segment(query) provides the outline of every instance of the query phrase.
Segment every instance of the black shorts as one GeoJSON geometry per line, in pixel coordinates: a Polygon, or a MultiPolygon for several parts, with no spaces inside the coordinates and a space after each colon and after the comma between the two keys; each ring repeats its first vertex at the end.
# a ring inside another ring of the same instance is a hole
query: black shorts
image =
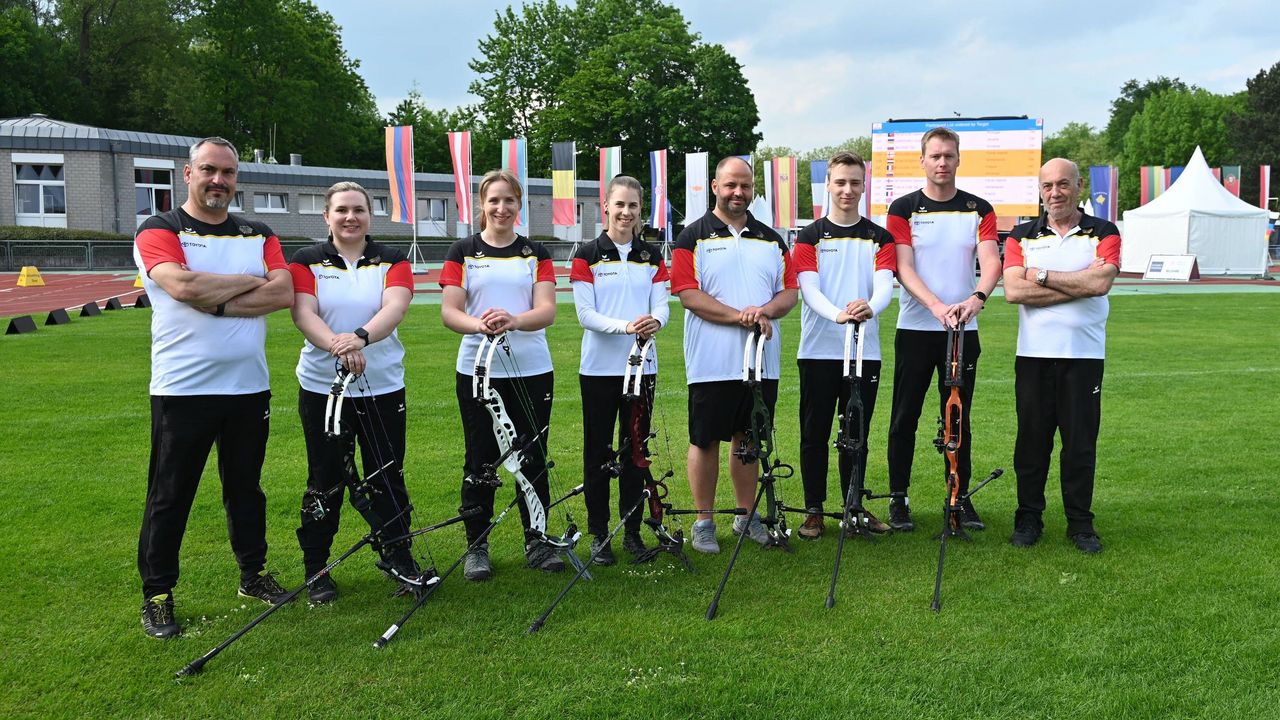
{"type": "MultiPolygon", "coordinates": [[[[690,443],[701,448],[711,447],[714,442],[730,442],[734,434],[749,430],[751,412],[753,404],[753,394],[747,385],[739,380],[724,380],[689,384],[688,389],[688,426],[690,443]]],[[[761,383],[762,396],[772,418],[778,389],[778,380],[763,379],[761,383]]]]}

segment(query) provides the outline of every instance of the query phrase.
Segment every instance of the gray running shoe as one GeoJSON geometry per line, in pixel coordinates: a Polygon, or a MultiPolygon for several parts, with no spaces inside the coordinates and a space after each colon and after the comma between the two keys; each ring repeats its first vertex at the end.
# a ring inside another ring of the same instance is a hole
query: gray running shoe
{"type": "Polygon", "coordinates": [[[759,513],[753,513],[749,521],[745,518],[740,516],[735,517],[733,524],[733,534],[740,535],[745,531],[748,538],[762,545],[766,544],[769,540],[769,535],[762,523],[759,513]]]}
{"type": "Polygon", "coordinates": [[[694,550],[704,553],[715,554],[720,552],[720,548],[716,538],[716,526],[713,519],[695,521],[692,526],[692,546],[694,550]]]}
{"type": "Polygon", "coordinates": [[[464,565],[464,577],[471,581],[484,581],[490,579],[492,575],[492,566],[490,560],[488,542],[480,544],[473,549],[467,552],[464,565]]]}

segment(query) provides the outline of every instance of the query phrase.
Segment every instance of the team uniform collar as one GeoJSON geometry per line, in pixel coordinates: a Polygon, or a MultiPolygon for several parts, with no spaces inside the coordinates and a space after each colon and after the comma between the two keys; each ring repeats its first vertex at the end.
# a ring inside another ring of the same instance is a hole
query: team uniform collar
{"type": "MultiPolygon", "coordinates": [[[[722,235],[731,236],[738,233],[733,233],[729,225],[712,211],[708,211],[706,216],[714,233],[718,236],[722,235]]],[[[740,235],[747,236],[760,236],[761,234],[757,226],[760,224],[748,210],[746,216],[747,220],[740,235]]]]}

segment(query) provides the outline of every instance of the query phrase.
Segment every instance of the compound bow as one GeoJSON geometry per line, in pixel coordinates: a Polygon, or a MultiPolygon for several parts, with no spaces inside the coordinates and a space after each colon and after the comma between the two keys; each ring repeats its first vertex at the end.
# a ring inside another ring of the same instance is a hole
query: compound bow
{"type": "Polygon", "coordinates": [[[177,677],[189,676],[200,672],[206,664],[228,647],[364,547],[369,546],[379,554],[378,568],[401,584],[401,593],[412,592],[421,599],[440,582],[432,559],[426,569],[415,576],[405,575],[395,564],[385,560],[386,553],[409,544],[410,539],[462,521],[475,512],[466,512],[418,530],[387,537],[388,531],[404,523],[413,510],[412,505],[400,506],[386,473],[395,471],[397,460],[384,457],[383,450],[389,448],[388,435],[366,379],[349,371],[339,363],[326,403],[324,426],[327,441],[343,443],[343,482],[328,491],[309,490],[304,495],[303,512],[318,520],[334,511],[330,504],[336,497],[340,503],[343,490],[348,490],[351,503],[369,525],[371,530],[345,551],[217,646],[178,671],[177,677]],[[346,398],[353,383],[366,401],[355,410],[358,420],[369,441],[367,446],[377,469],[362,478],[356,469],[352,431],[343,429],[341,419],[346,398]],[[384,521],[374,508],[374,497],[384,491],[389,498],[396,513],[384,521]],[[376,487],[372,482],[376,476],[383,487],[376,487]]]}

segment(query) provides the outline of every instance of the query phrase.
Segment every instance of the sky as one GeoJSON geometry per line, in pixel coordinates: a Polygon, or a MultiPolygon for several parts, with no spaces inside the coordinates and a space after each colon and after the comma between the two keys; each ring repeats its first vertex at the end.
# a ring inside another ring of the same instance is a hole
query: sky
{"type": "MultiPolygon", "coordinates": [[[[1072,121],[1105,127],[1112,102],[1124,81],[1168,75],[1221,94],[1245,90],[1245,80],[1280,61],[1280,1],[1238,0],[1134,3],[1127,0],[1059,2],[969,0],[964,3],[918,0],[888,3],[739,0],[671,1],[705,42],[721,43],[741,64],[760,111],[763,143],[803,151],[870,134],[871,123],[891,119],[964,116],[1021,115],[1044,119],[1046,136],[1072,121]]],[[[505,2],[429,0],[312,0],[342,27],[342,39],[385,115],[416,85],[430,108],[452,108],[477,101],[466,89],[475,76],[466,63],[478,54],[478,41],[492,32],[495,12],[508,6],[505,2]]]]}

